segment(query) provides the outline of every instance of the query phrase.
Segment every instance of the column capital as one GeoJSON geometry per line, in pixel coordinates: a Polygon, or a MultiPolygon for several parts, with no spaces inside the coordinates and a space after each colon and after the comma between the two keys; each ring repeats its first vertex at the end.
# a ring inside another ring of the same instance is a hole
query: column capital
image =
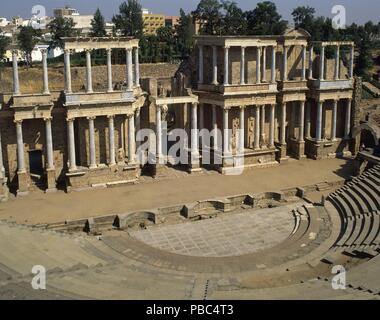
{"type": "Polygon", "coordinates": [[[16,124],[22,124],[23,120],[24,119],[16,119],[12,121],[16,124]]]}
{"type": "Polygon", "coordinates": [[[42,48],[41,50],[40,48],[40,53],[41,51],[42,55],[46,55],[48,53],[48,49],[46,48],[42,48]]]}
{"type": "Polygon", "coordinates": [[[89,116],[85,118],[88,120],[95,120],[96,118],[96,116],[89,116]]]}
{"type": "Polygon", "coordinates": [[[71,122],[75,121],[75,117],[67,117],[66,120],[66,122],[71,122]]]}
{"type": "Polygon", "coordinates": [[[107,53],[111,53],[112,52],[112,48],[107,48],[106,51],[107,53]]]}
{"type": "Polygon", "coordinates": [[[48,117],[44,117],[43,120],[44,122],[48,122],[52,120],[52,116],[48,117]]]}
{"type": "Polygon", "coordinates": [[[88,48],[84,50],[86,53],[86,54],[90,53],[90,55],[93,51],[93,49],[88,49],[88,48]]]}
{"type": "Polygon", "coordinates": [[[223,107],[223,109],[225,112],[230,110],[232,108],[229,106],[225,107],[223,107]]]}
{"type": "Polygon", "coordinates": [[[230,48],[230,46],[224,46],[225,51],[226,50],[229,50],[230,48]]]}
{"type": "Polygon", "coordinates": [[[242,105],[238,107],[240,108],[239,109],[245,110],[244,109],[248,106],[242,105]]]}
{"type": "Polygon", "coordinates": [[[64,49],[64,54],[66,55],[70,55],[72,51],[71,49],[64,49]]]}
{"type": "Polygon", "coordinates": [[[246,46],[240,46],[241,48],[241,50],[244,50],[248,47],[246,46]]]}
{"type": "Polygon", "coordinates": [[[114,119],[115,115],[107,115],[107,118],[110,119],[114,119]]]}
{"type": "Polygon", "coordinates": [[[127,53],[132,52],[132,48],[126,48],[126,51],[129,52],[127,53]]]}
{"type": "Polygon", "coordinates": [[[19,54],[19,50],[17,49],[13,49],[12,51],[12,55],[18,55],[19,54]]]}

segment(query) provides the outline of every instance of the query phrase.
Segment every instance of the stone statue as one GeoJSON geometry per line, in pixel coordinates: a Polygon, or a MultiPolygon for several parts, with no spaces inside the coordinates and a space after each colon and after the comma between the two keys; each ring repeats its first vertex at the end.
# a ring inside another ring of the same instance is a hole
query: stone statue
{"type": "Polygon", "coordinates": [[[117,161],[119,162],[123,162],[124,160],[124,150],[123,148],[119,148],[118,150],[117,157],[117,161]]]}
{"type": "Polygon", "coordinates": [[[255,148],[254,147],[254,127],[255,119],[253,117],[249,117],[248,122],[248,147],[251,149],[255,148]]]}

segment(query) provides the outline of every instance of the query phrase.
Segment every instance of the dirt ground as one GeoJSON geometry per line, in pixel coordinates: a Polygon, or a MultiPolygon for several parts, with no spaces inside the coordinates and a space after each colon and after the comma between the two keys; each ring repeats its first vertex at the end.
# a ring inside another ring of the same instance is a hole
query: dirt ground
{"type": "Polygon", "coordinates": [[[27,224],[49,223],[94,216],[123,213],[133,211],[146,210],[161,207],[220,197],[249,193],[257,193],[269,191],[275,191],[298,186],[304,186],[326,181],[336,181],[348,178],[351,172],[351,163],[341,159],[332,159],[317,161],[309,160],[291,161],[275,167],[249,170],[238,176],[225,176],[217,174],[194,176],[145,182],[134,185],[108,189],[103,189],[74,192],[67,194],[61,191],[51,194],[46,194],[41,191],[36,191],[24,197],[16,198],[11,194],[9,201],[0,204],[0,218],[27,224]]]}

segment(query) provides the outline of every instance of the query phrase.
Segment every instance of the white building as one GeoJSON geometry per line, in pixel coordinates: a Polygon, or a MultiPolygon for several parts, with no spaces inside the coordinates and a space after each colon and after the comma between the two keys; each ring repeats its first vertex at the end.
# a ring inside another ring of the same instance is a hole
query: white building
{"type": "Polygon", "coordinates": [[[0,17],[0,27],[4,27],[8,25],[10,23],[6,18],[0,17]]]}

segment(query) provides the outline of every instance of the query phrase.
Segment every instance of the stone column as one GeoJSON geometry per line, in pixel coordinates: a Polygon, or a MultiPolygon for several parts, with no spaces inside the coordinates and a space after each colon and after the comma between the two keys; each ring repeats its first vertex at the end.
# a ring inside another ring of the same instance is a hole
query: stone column
{"type": "Polygon", "coordinates": [[[227,155],[230,151],[229,135],[228,120],[229,109],[224,109],[223,116],[223,155],[227,155]]]}
{"type": "Polygon", "coordinates": [[[263,57],[262,60],[263,60],[262,63],[262,82],[266,82],[266,47],[263,47],[262,56],[263,57]]]}
{"type": "Polygon", "coordinates": [[[18,70],[18,50],[12,50],[12,54],[13,72],[13,94],[16,95],[20,95],[21,91],[20,93],[19,75],[18,70]]]}
{"type": "Polygon", "coordinates": [[[212,61],[213,65],[212,76],[212,84],[217,85],[218,83],[218,75],[217,58],[217,48],[216,46],[212,46],[212,54],[213,52],[212,61]]]}
{"type": "Polygon", "coordinates": [[[4,178],[5,176],[5,171],[3,157],[2,148],[1,133],[1,129],[0,132],[0,178],[4,178]]]}
{"type": "Polygon", "coordinates": [[[337,116],[337,112],[338,100],[334,100],[332,113],[331,130],[331,140],[334,141],[336,140],[336,134],[337,116]]]}
{"type": "Polygon", "coordinates": [[[239,123],[239,146],[238,153],[243,154],[244,154],[245,146],[245,114],[244,109],[245,111],[245,106],[240,106],[239,123]]]}
{"type": "Polygon", "coordinates": [[[224,50],[224,84],[225,86],[229,85],[229,47],[225,47],[224,50]]]}
{"type": "Polygon", "coordinates": [[[133,90],[133,74],[132,55],[132,48],[128,48],[127,50],[126,48],[127,59],[126,57],[127,63],[127,90],[129,91],[133,90]]]}
{"type": "Polygon", "coordinates": [[[270,123],[269,140],[269,147],[272,148],[274,147],[274,143],[275,129],[275,106],[273,103],[270,107],[270,123]]]}
{"type": "Polygon", "coordinates": [[[15,121],[16,125],[16,129],[17,145],[17,159],[18,173],[25,173],[26,171],[25,165],[24,148],[23,138],[22,125],[22,120],[17,120],[15,121]]]}
{"type": "Polygon", "coordinates": [[[157,105],[156,108],[156,154],[157,160],[161,159],[162,157],[162,132],[161,113],[161,106],[157,105]]]}
{"type": "Polygon", "coordinates": [[[340,49],[339,44],[337,47],[336,45],[335,56],[335,67],[334,78],[335,80],[339,80],[340,76],[340,49]]]}
{"type": "Polygon", "coordinates": [[[260,117],[261,119],[260,130],[260,134],[261,146],[263,147],[265,144],[265,136],[266,138],[265,131],[265,105],[262,105],[261,108],[261,113],[260,117]]]}
{"type": "Polygon", "coordinates": [[[92,75],[91,56],[91,50],[86,50],[86,83],[87,81],[86,87],[86,91],[87,93],[91,93],[93,92],[92,81],[92,75]]]}
{"type": "Polygon", "coordinates": [[[352,79],[354,75],[354,57],[355,53],[354,55],[355,50],[353,44],[351,47],[350,53],[350,57],[349,74],[349,78],[352,79]]]}
{"type": "MultiPolygon", "coordinates": [[[[199,104],[199,127],[198,125],[199,131],[203,129],[204,129],[204,106],[203,104],[199,104]]],[[[199,145],[201,146],[203,145],[202,138],[199,134],[199,145]]]]}
{"type": "Polygon", "coordinates": [[[307,52],[306,47],[304,44],[302,47],[302,74],[301,76],[303,81],[307,80],[306,79],[306,62],[307,56],[306,58],[307,54],[306,54],[307,52]]]}
{"type": "Polygon", "coordinates": [[[281,145],[286,145],[286,103],[282,103],[281,108],[281,141],[281,145]]]}
{"type": "Polygon", "coordinates": [[[74,128],[74,124],[75,118],[70,118],[72,119],[67,119],[68,140],[68,144],[69,162],[69,171],[74,171],[77,169],[76,164],[76,160],[75,141],[74,128]]]}
{"type": "Polygon", "coordinates": [[[94,123],[95,117],[88,117],[89,133],[89,143],[90,161],[89,168],[92,169],[97,167],[96,160],[96,156],[95,137],[95,132],[94,123]]]}
{"type": "Polygon", "coordinates": [[[212,123],[213,129],[212,127],[213,133],[213,146],[214,150],[218,150],[218,136],[217,132],[218,128],[217,121],[217,109],[216,105],[212,105],[212,123]]]}
{"type": "Polygon", "coordinates": [[[310,100],[309,103],[307,103],[306,121],[306,125],[305,132],[306,138],[310,139],[311,137],[311,102],[310,100]]]}
{"type": "Polygon", "coordinates": [[[351,113],[352,103],[352,99],[347,99],[347,105],[345,121],[345,129],[344,133],[345,139],[350,139],[349,134],[350,136],[351,126],[351,113]]]}
{"type": "Polygon", "coordinates": [[[193,155],[198,153],[199,152],[198,147],[198,127],[197,110],[198,104],[196,103],[192,103],[191,110],[191,152],[193,155]]]}
{"type": "Polygon", "coordinates": [[[71,74],[71,68],[70,55],[71,53],[69,49],[65,49],[67,50],[64,50],[64,62],[65,71],[64,69],[65,81],[65,93],[69,94],[72,93],[71,74]]]}
{"type": "Polygon", "coordinates": [[[107,92],[113,92],[113,88],[112,71],[112,49],[108,48],[110,49],[107,49],[107,79],[108,87],[107,92]]]}
{"type": "Polygon", "coordinates": [[[312,46],[310,46],[309,59],[309,79],[313,79],[313,68],[314,52],[314,47],[312,46]]]}
{"type": "Polygon", "coordinates": [[[288,61],[287,63],[288,55],[288,48],[289,47],[285,46],[283,48],[284,51],[283,56],[283,81],[287,81],[288,79],[288,61]]]}
{"type": "Polygon", "coordinates": [[[299,137],[298,141],[301,143],[304,142],[304,128],[305,110],[305,101],[300,101],[300,110],[299,127],[299,137]]]}
{"type": "Polygon", "coordinates": [[[273,46],[272,49],[272,59],[271,76],[271,83],[274,84],[276,83],[276,46],[273,46]]]}
{"type": "Polygon", "coordinates": [[[255,150],[259,150],[260,148],[260,106],[256,105],[258,106],[255,106],[255,129],[254,144],[254,148],[255,150]]]}
{"type": "Polygon", "coordinates": [[[317,112],[316,129],[316,139],[317,141],[321,141],[322,139],[322,121],[323,105],[323,101],[319,101],[318,104],[317,112]]]}
{"type": "Polygon", "coordinates": [[[116,164],[115,142],[114,120],[114,117],[115,116],[112,115],[108,116],[109,142],[109,165],[111,166],[116,164]]]}
{"type": "MultiPolygon", "coordinates": [[[[135,114],[135,122],[136,130],[136,134],[140,131],[141,127],[141,122],[140,109],[136,109],[135,114]]],[[[141,143],[141,142],[136,141],[136,146],[139,147],[141,143]]]]}
{"type": "Polygon", "coordinates": [[[241,47],[241,60],[240,77],[240,84],[243,85],[245,84],[245,47],[241,47]]]}
{"type": "Polygon", "coordinates": [[[257,55],[256,60],[256,83],[259,84],[261,83],[261,47],[257,47],[257,52],[256,50],[257,55]]]}
{"type": "Polygon", "coordinates": [[[320,80],[324,80],[325,66],[325,46],[323,46],[321,47],[320,62],[320,80]]]}
{"type": "Polygon", "coordinates": [[[128,135],[128,155],[129,163],[133,164],[135,161],[136,148],[135,129],[134,114],[130,115],[128,115],[128,130],[129,128],[128,135]]]}
{"type": "Polygon", "coordinates": [[[204,62],[203,51],[203,47],[204,46],[200,45],[198,47],[199,52],[198,50],[199,55],[198,62],[198,84],[203,84],[204,78],[204,62]]]}
{"type": "Polygon", "coordinates": [[[139,56],[139,47],[135,47],[134,51],[135,53],[135,85],[136,87],[140,87],[140,73],[139,56]]]}
{"type": "Polygon", "coordinates": [[[50,118],[46,118],[44,119],[45,123],[45,128],[46,142],[47,162],[47,170],[53,170],[54,168],[54,162],[53,149],[52,130],[51,123],[52,119],[50,118]]]}
{"type": "Polygon", "coordinates": [[[43,49],[41,50],[42,56],[43,74],[43,94],[50,94],[49,90],[48,75],[47,57],[47,49],[43,49]]]}

